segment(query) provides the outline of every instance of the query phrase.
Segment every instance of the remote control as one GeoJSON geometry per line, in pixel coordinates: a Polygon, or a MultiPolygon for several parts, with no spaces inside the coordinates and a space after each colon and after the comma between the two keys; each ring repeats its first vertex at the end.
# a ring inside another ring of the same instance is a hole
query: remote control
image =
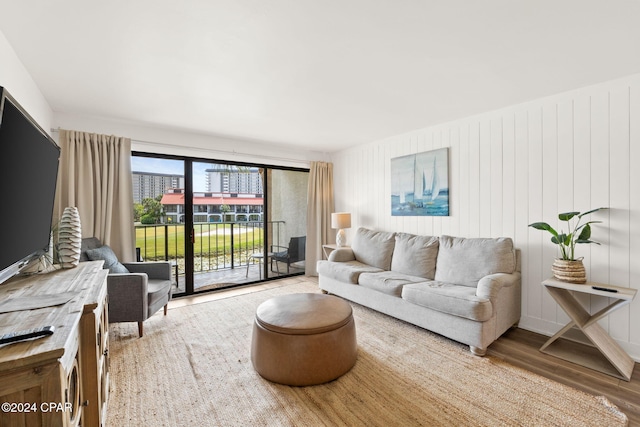
{"type": "Polygon", "coordinates": [[[28,330],[13,332],[5,334],[0,337],[0,344],[4,344],[34,338],[46,336],[50,335],[54,333],[54,326],[45,326],[28,330]]]}
{"type": "Polygon", "coordinates": [[[615,289],[606,288],[604,287],[592,286],[592,289],[597,290],[609,292],[615,293],[619,292],[615,289]]]}

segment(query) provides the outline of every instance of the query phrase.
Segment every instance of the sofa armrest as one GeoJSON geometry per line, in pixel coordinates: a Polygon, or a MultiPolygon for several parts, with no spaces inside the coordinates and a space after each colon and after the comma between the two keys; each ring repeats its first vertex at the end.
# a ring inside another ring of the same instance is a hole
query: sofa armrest
{"type": "Polygon", "coordinates": [[[518,271],[510,274],[504,273],[498,273],[489,275],[482,278],[478,283],[476,293],[477,296],[487,298],[493,302],[496,298],[503,287],[510,287],[518,285],[521,280],[521,275],[518,271]]]}
{"type": "Polygon", "coordinates": [[[146,273],[149,279],[171,280],[171,263],[167,261],[159,261],[155,262],[144,262],[122,263],[131,273],[146,273]]]}
{"type": "Polygon", "coordinates": [[[335,262],[345,262],[352,261],[356,260],[355,255],[351,248],[339,248],[332,251],[329,255],[328,260],[335,262]]]}
{"type": "Polygon", "coordinates": [[[107,289],[109,301],[109,320],[112,322],[129,321],[144,321],[147,317],[148,295],[148,278],[146,274],[142,273],[126,273],[122,274],[109,274],[107,277],[107,289]]]}

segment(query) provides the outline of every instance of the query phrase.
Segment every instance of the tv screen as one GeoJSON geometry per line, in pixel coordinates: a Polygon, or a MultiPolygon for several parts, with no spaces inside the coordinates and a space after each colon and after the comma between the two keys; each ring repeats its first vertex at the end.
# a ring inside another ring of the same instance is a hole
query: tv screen
{"type": "Polygon", "coordinates": [[[31,261],[46,253],[49,248],[60,148],[53,141],[7,92],[4,88],[0,87],[0,196],[2,200],[0,211],[0,225],[2,229],[0,241],[0,284],[19,272],[31,261]]]}

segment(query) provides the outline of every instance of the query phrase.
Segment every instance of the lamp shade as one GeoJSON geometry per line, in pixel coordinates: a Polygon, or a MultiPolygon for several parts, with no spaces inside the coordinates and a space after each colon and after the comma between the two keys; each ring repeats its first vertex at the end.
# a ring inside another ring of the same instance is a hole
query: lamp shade
{"type": "Polygon", "coordinates": [[[331,213],[331,227],[334,229],[343,229],[351,227],[351,214],[344,212],[340,212],[336,213],[331,213]]]}

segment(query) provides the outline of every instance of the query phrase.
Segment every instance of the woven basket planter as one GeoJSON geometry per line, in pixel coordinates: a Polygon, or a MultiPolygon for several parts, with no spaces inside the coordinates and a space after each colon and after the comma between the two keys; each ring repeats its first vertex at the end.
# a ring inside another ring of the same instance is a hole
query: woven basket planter
{"type": "Polygon", "coordinates": [[[582,261],[582,259],[576,260],[564,260],[556,258],[552,266],[552,270],[554,277],[558,280],[570,283],[578,284],[582,284],[586,283],[586,271],[582,261]]]}

